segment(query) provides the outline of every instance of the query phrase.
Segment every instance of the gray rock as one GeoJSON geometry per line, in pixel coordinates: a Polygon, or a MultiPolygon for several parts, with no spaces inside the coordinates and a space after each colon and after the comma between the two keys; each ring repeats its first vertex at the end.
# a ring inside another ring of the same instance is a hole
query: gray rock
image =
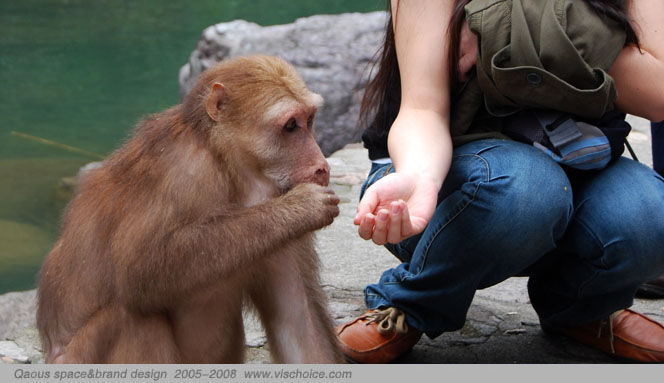
{"type": "Polygon", "coordinates": [[[10,363],[33,364],[44,363],[43,355],[41,350],[41,346],[37,329],[33,327],[29,327],[18,331],[5,341],[0,341],[0,364],[5,363],[10,363]]]}
{"type": "Polygon", "coordinates": [[[13,292],[0,295],[0,340],[4,340],[8,336],[23,328],[35,326],[35,307],[36,289],[24,292],[13,292]]]}
{"type": "Polygon", "coordinates": [[[369,62],[382,43],[387,13],[380,11],[365,14],[319,15],[299,19],[290,24],[262,27],[256,24],[241,20],[213,25],[204,30],[188,62],[179,71],[180,96],[184,97],[191,89],[200,73],[219,61],[236,56],[251,54],[270,54],[282,57],[294,66],[312,91],[321,94],[325,99],[325,105],[318,113],[316,120],[318,140],[326,157],[351,142],[359,142],[361,133],[357,127],[359,106],[369,74],[369,62]]]}
{"type": "Polygon", "coordinates": [[[29,359],[24,350],[19,347],[15,342],[11,341],[0,341],[0,356],[4,358],[2,359],[7,361],[7,358],[16,363],[27,363],[29,359]]]}

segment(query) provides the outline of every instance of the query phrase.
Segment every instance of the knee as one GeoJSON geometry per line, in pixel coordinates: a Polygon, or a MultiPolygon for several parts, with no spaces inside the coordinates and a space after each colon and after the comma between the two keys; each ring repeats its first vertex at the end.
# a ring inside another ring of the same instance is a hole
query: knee
{"type": "Polygon", "coordinates": [[[640,231],[626,225],[617,225],[617,229],[622,231],[614,236],[615,240],[604,244],[601,250],[599,259],[603,268],[608,269],[623,270],[623,277],[624,283],[632,282],[638,284],[659,276],[664,272],[664,253],[661,249],[661,245],[664,241],[664,225],[660,221],[657,225],[653,225],[640,231]]]}
{"type": "Polygon", "coordinates": [[[604,247],[614,244],[618,246],[628,246],[632,249],[649,250],[661,252],[661,245],[664,241],[664,179],[653,171],[645,166],[626,159],[622,159],[611,168],[607,169],[584,190],[580,191],[579,201],[574,216],[590,230],[599,243],[604,247]]]}
{"type": "Polygon", "coordinates": [[[664,243],[664,200],[644,191],[641,202],[632,204],[626,201],[631,207],[625,209],[617,220],[615,230],[620,231],[613,236],[622,239],[614,244],[608,244],[616,246],[625,259],[624,262],[631,264],[633,268],[637,269],[639,275],[647,279],[660,275],[664,270],[664,251],[662,251],[662,243],[664,243]]]}
{"type": "Polygon", "coordinates": [[[660,176],[644,166],[625,160],[618,163],[585,191],[575,211],[574,220],[568,235],[575,250],[586,258],[599,258],[604,268],[625,267],[637,279],[641,276],[655,276],[664,271],[664,253],[661,249],[661,245],[664,241],[664,182],[660,176]]]}
{"type": "Polygon", "coordinates": [[[543,235],[555,241],[562,236],[571,218],[573,211],[573,194],[569,179],[563,170],[552,160],[535,148],[522,145],[511,148],[509,163],[501,168],[491,169],[491,173],[487,178],[487,182],[481,186],[477,195],[478,203],[485,204],[494,211],[504,227],[512,233],[511,238],[516,233],[521,233],[524,241],[536,241],[539,235],[543,235]]]}

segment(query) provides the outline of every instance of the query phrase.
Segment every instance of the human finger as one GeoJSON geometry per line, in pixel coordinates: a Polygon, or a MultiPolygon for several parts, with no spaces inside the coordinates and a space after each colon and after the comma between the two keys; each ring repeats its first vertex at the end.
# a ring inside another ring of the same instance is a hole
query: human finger
{"type": "Polygon", "coordinates": [[[402,226],[401,219],[402,221],[402,210],[401,201],[393,201],[390,205],[389,224],[389,228],[387,234],[387,242],[395,244],[401,242],[402,236],[401,230],[402,226]]]}
{"type": "Polygon", "coordinates": [[[358,232],[359,236],[363,239],[368,240],[372,238],[374,226],[375,226],[375,216],[369,213],[362,217],[359,223],[358,232]]]}
{"type": "Polygon", "coordinates": [[[378,198],[377,194],[374,189],[370,187],[365,193],[358,206],[356,215],[354,219],[354,224],[359,225],[364,217],[368,214],[372,214],[378,204],[378,198]]]}
{"type": "Polygon", "coordinates": [[[375,224],[372,237],[373,242],[379,245],[384,245],[387,241],[387,234],[389,223],[389,212],[385,209],[380,209],[376,216],[375,224]]]}
{"type": "Polygon", "coordinates": [[[404,238],[407,238],[414,234],[414,230],[412,226],[410,215],[407,204],[403,201],[399,201],[402,203],[401,218],[401,233],[404,238]]]}

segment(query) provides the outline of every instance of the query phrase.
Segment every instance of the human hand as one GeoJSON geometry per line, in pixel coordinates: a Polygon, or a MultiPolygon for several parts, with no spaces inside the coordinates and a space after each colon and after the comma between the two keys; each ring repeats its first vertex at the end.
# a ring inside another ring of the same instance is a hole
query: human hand
{"type": "Polygon", "coordinates": [[[424,229],[433,215],[437,203],[438,187],[434,182],[426,177],[416,173],[390,173],[379,180],[367,189],[358,206],[358,210],[353,223],[358,226],[358,232],[361,238],[372,241],[379,245],[390,243],[396,244],[411,236],[421,233],[424,229]]]}

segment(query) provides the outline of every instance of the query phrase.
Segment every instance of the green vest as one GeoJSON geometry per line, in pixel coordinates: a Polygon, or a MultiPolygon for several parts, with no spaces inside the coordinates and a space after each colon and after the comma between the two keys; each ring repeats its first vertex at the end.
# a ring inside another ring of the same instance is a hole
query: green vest
{"type": "Polygon", "coordinates": [[[470,29],[478,36],[479,50],[475,76],[465,83],[456,95],[451,118],[451,133],[456,145],[482,138],[496,137],[507,138],[501,134],[501,118],[531,107],[553,109],[570,113],[581,117],[594,119],[613,109],[617,95],[613,79],[606,73],[625,44],[626,34],[618,22],[596,13],[584,0],[473,0],[464,8],[470,29]]]}

